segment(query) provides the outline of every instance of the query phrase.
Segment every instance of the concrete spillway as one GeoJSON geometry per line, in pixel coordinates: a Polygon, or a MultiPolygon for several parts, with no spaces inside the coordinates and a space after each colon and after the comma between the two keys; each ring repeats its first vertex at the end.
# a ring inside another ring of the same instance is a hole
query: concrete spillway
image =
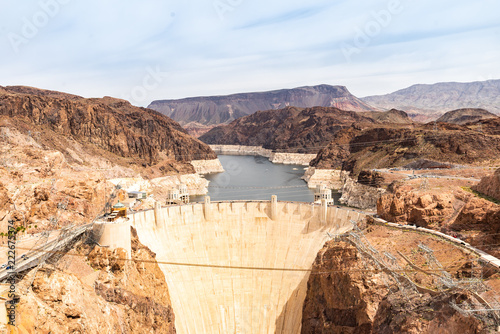
{"type": "Polygon", "coordinates": [[[175,325],[178,333],[300,333],[302,308],[307,286],[309,271],[268,270],[269,268],[310,269],[318,251],[329,238],[326,232],[332,234],[345,232],[352,228],[350,219],[359,220],[363,214],[346,209],[301,203],[273,202],[253,202],[224,202],[165,207],[137,213],[129,216],[138,233],[140,241],[156,253],[158,262],[206,265],[217,266],[212,267],[165,264],[160,264],[168,285],[175,316],[175,325]]]}

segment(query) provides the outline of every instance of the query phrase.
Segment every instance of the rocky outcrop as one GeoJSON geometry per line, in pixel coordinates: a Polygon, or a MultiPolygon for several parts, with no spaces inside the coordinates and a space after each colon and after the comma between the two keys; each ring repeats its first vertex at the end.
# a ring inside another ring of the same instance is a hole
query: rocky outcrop
{"type": "Polygon", "coordinates": [[[377,270],[376,264],[362,258],[359,252],[350,243],[329,241],[320,251],[313,265],[313,270],[309,278],[306,298],[304,302],[301,334],[320,333],[438,333],[481,333],[490,325],[489,321],[485,323],[470,315],[461,314],[450,305],[450,301],[470,301],[472,297],[466,292],[451,292],[414,294],[398,291],[389,293],[385,282],[391,282],[388,273],[377,270]]]}
{"type": "Polygon", "coordinates": [[[372,187],[379,188],[381,187],[383,182],[384,182],[384,178],[380,172],[373,171],[369,170],[364,170],[359,173],[357,181],[359,184],[366,185],[372,187]]]}
{"type": "Polygon", "coordinates": [[[319,252],[313,265],[313,270],[309,278],[306,298],[304,302],[301,333],[305,334],[320,333],[370,333],[378,306],[387,294],[387,289],[383,282],[385,273],[380,273],[364,271],[373,267],[365,267],[359,253],[354,247],[347,243],[330,241],[319,252]]]}
{"type": "Polygon", "coordinates": [[[309,165],[309,162],[317,155],[313,154],[292,153],[274,152],[268,149],[258,146],[230,145],[209,145],[217,154],[238,155],[248,155],[263,156],[268,158],[273,163],[286,164],[309,165]]]}
{"type": "Polygon", "coordinates": [[[437,122],[443,122],[462,125],[467,123],[474,122],[485,119],[497,118],[498,116],[484,109],[474,108],[466,108],[464,109],[459,109],[447,112],[443,115],[437,119],[437,122]]]}
{"type": "MultiPolygon", "coordinates": [[[[83,243],[79,243],[76,248],[53,265],[46,265],[46,270],[38,271],[31,291],[22,297],[18,308],[17,327],[27,333],[175,333],[174,320],[175,320],[165,279],[155,260],[155,254],[139,242],[133,230],[132,253],[132,261],[124,261],[123,248],[112,251],[97,246],[93,249],[83,243]]],[[[31,281],[28,275],[20,284],[31,281]]]]}
{"type": "Polygon", "coordinates": [[[0,183],[0,222],[10,210],[13,203],[8,193],[8,191],[2,183],[0,183]]]}
{"type": "Polygon", "coordinates": [[[397,189],[395,193],[388,193],[380,197],[377,202],[377,213],[381,218],[392,222],[414,224],[418,226],[439,228],[441,223],[447,221],[455,212],[454,206],[457,205],[457,200],[453,195],[445,193],[425,193],[411,192],[407,189],[404,187],[397,189]]]}
{"type": "Polygon", "coordinates": [[[498,118],[492,118],[475,122],[477,123],[467,124],[468,128],[473,129],[479,132],[485,133],[491,135],[500,135],[500,117],[496,117],[498,118]]]}
{"type": "Polygon", "coordinates": [[[209,131],[217,125],[206,125],[196,122],[190,122],[186,124],[183,124],[183,128],[192,136],[196,138],[197,138],[209,131]]]}
{"type": "Polygon", "coordinates": [[[226,125],[219,126],[211,130],[198,139],[209,144],[259,146],[278,152],[299,153],[306,153],[310,154],[317,153],[321,147],[325,146],[333,139],[335,134],[342,129],[350,127],[353,123],[360,124],[373,124],[377,121],[352,111],[345,111],[335,108],[319,107],[307,108],[288,107],[278,110],[260,111],[248,116],[242,117],[226,125]]]}
{"type": "Polygon", "coordinates": [[[207,174],[224,172],[224,170],[219,160],[220,159],[215,159],[211,160],[195,160],[191,161],[191,162],[197,174],[207,174]]]}
{"type": "Polygon", "coordinates": [[[493,198],[500,201],[500,167],[492,175],[482,178],[480,182],[476,185],[471,188],[478,192],[493,198]]]}
{"type": "Polygon", "coordinates": [[[427,227],[458,236],[475,247],[495,256],[500,256],[500,249],[498,245],[500,241],[500,205],[475,196],[471,193],[460,190],[455,192],[417,191],[405,186],[392,186],[388,188],[393,192],[381,196],[377,202],[377,213],[381,218],[391,222],[406,224],[414,224],[418,226],[427,227]]]}
{"type": "Polygon", "coordinates": [[[364,112],[359,114],[373,119],[377,121],[382,123],[397,124],[412,124],[413,122],[406,112],[396,109],[392,109],[384,112],[364,112]]]}
{"type": "Polygon", "coordinates": [[[315,188],[319,185],[323,185],[327,187],[327,188],[340,190],[342,187],[342,177],[343,175],[341,171],[336,169],[318,169],[314,167],[309,167],[302,178],[307,182],[309,188],[315,188]]]}
{"type": "Polygon", "coordinates": [[[263,156],[268,158],[272,155],[272,150],[266,149],[260,146],[233,145],[223,145],[213,144],[209,147],[217,154],[234,155],[246,155],[263,156]]]}
{"type": "Polygon", "coordinates": [[[356,175],[362,170],[403,166],[418,160],[424,159],[441,162],[461,164],[479,163],[488,161],[493,157],[500,156],[500,137],[485,132],[481,133],[476,130],[477,124],[469,124],[465,126],[455,125],[444,123],[419,125],[412,128],[393,126],[371,126],[364,129],[355,126],[339,131],[329,145],[320,151],[315,159],[311,162],[311,166],[327,169],[334,168],[341,168],[356,175]]]}
{"type": "Polygon", "coordinates": [[[91,156],[104,156],[115,163],[142,166],[150,166],[167,161],[176,162],[188,171],[193,168],[186,163],[192,160],[215,159],[215,155],[208,146],[186,134],[179,124],[153,110],[135,107],[126,101],[107,97],[100,99],[87,99],[72,95],[24,87],[4,87],[0,94],[0,118],[23,131],[28,133],[41,145],[63,152],[68,160],[83,163],[74,157],[86,152],[91,156]]]}
{"type": "Polygon", "coordinates": [[[414,112],[426,114],[433,114],[435,119],[445,112],[456,109],[465,108],[483,108],[491,112],[498,114],[500,113],[500,80],[489,80],[466,83],[450,82],[431,84],[418,84],[386,95],[372,96],[362,98],[363,101],[371,105],[384,109],[396,108],[410,112],[414,112]]]}
{"type": "Polygon", "coordinates": [[[340,199],[339,198],[340,203],[348,206],[363,209],[376,209],[377,201],[386,191],[383,189],[363,184],[358,183],[353,179],[348,176],[345,176],[343,181],[343,185],[341,191],[342,195],[340,199]]]}
{"type": "Polygon", "coordinates": [[[315,158],[310,162],[310,166],[320,169],[342,169],[344,161],[350,156],[350,148],[351,142],[361,130],[361,128],[354,124],[350,127],[342,130],[336,133],[330,143],[319,151],[315,158]]]}
{"type": "Polygon", "coordinates": [[[470,194],[462,194],[462,199],[465,203],[458,214],[456,218],[450,226],[450,230],[467,235],[466,240],[472,245],[484,251],[497,257],[500,257],[500,247],[497,246],[500,244],[500,205],[498,205],[483,199],[475,197],[470,194]],[[473,234],[464,234],[468,231],[473,231],[473,234]]]}
{"type": "Polygon", "coordinates": [[[358,99],[349,92],[346,87],[340,86],[319,85],[310,87],[302,87],[291,89],[286,89],[264,92],[235,94],[226,96],[196,97],[177,100],[163,100],[153,101],[148,108],[156,110],[170,117],[183,125],[193,124],[214,125],[230,122],[240,117],[246,116],[258,111],[284,108],[290,106],[304,108],[316,106],[333,107],[345,110],[364,111],[376,110],[358,99]]]}

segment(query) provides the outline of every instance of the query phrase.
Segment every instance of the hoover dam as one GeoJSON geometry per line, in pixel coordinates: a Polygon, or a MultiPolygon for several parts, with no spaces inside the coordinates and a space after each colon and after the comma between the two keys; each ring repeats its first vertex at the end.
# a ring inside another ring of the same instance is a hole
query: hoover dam
{"type": "Polygon", "coordinates": [[[155,209],[129,214],[129,223],[136,228],[140,241],[156,253],[159,265],[165,276],[173,307],[177,332],[182,334],[217,333],[300,333],[303,306],[310,270],[318,252],[333,235],[349,231],[352,227],[351,220],[365,219],[363,214],[350,209],[327,205],[325,201],[320,204],[300,202],[280,202],[274,195],[270,201],[239,201],[211,202],[208,197],[201,203],[162,207],[157,203],[155,209]]]}

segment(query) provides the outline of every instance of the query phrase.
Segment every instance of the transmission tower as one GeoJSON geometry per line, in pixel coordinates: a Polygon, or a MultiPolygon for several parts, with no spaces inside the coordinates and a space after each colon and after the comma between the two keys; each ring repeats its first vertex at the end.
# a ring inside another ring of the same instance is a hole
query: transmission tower
{"type": "MultiPolygon", "coordinates": [[[[378,270],[387,273],[394,281],[407,300],[409,300],[409,295],[416,291],[416,288],[413,282],[404,274],[404,270],[399,265],[395,257],[386,251],[383,258],[379,251],[372,246],[358,225],[356,221],[350,220],[353,226],[353,230],[345,235],[347,241],[354,245],[362,256],[365,269],[368,270],[368,263],[367,259],[376,266],[378,270]],[[385,258],[389,259],[387,262],[385,258]]],[[[391,282],[388,280],[386,275],[381,275],[388,290],[391,282]]]]}
{"type": "Polygon", "coordinates": [[[458,282],[457,280],[457,285],[461,287],[478,293],[483,292],[488,290],[488,287],[484,284],[483,275],[483,269],[484,261],[481,259],[476,259],[471,261],[471,265],[470,276],[469,278],[461,278],[458,282]]]}
{"type": "Polygon", "coordinates": [[[396,257],[394,256],[390,253],[386,251],[383,252],[388,261],[388,264],[390,268],[392,273],[396,273],[394,272],[400,273],[398,274],[404,278],[399,277],[395,277],[395,279],[403,285],[403,291],[411,290],[414,292],[418,292],[416,287],[413,281],[408,277],[406,273],[403,269],[398,263],[396,257]]]}
{"type": "MultiPolygon", "coordinates": [[[[62,213],[62,211],[66,211],[69,200],[67,196],[65,199],[57,204],[57,210],[55,215],[49,219],[49,224],[47,230],[42,232],[42,234],[30,251],[35,251],[39,248],[42,252],[48,246],[49,242],[50,235],[53,231],[57,229],[59,220],[62,213]],[[36,250],[35,247],[41,240],[40,246],[36,250]]],[[[51,256],[51,252],[46,252],[39,256],[36,267],[33,271],[31,281],[27,287],[26,294],[32,285],[38,271],[45,263],[47,259],[51,256]]],[[[54,241],[55,245],[52,249],[56,249],[61,241],[64,240],[67,235],[71,233],[71,227],[60,229],[59,234],[56,240],[54,241]]],[[[52,186],[52,189],[55,183],[55,179],[53,179],[52,186]]]]}
{"type": "Polygon", "coordinates": [[[419,243],[418,248],[423,252],[427,259],[430,268],[437,270],[441,273],[440,280],[445,287],[450,288],[457,286],[449,273],[445,270],[441,264],[436,258],[432,249],[428,247],[423,243],[419,243]]]}
{"type": "Polygon", "coordinates": [[[478,294],[479,292],[483,292],[488,290],[482,279],[483,266],[482,260],[478,259],[471,262],[471,277],[468,279],[454,280],[449,273],[445,271],[439,261],[435,258],[433,250],[422,243],[419,243],[418,248],[423,251],[429,263],[438,269],[441,273],[440,279],[444,286],[450,289],[462,289],[470,292],[477,302],[474,305],[469,302],[465,301],[459,304],[455,301],[451,301],[450,304],[454,309],[463,314],[468,316],[472,315],[484,321],[484,316],[489,316],[495,319],[497,329],[500,330],[500,318],[498,315],[498,311],[500,311],[500,305],[495,295],[487,298],[478,294]]]}
{"type": "Polygon", "coordinates": [[[427,190],[429,187],[428,183],[428,179],[426,178],[425,178],[421,180],[420,188],[418,189],[423,190],[427,190]]]}

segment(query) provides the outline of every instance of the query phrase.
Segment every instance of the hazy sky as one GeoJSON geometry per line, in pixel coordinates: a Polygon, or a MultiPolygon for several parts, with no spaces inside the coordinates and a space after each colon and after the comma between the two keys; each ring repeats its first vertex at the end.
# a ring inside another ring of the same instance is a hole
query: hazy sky
{"type": "Polygon", "coordinates": [[[322,84],[344,85],[357,96],[388,93],[415,83],[431,83],[447,81],[465,82],[500,78],[500,1],[496,0],[418,0],[363,1],[301,0],[274,1],[254,0],[190,0],[184,1],[154,0],[133,1],[125,0],[67,0],[15,1],[0,0],[0,85],[26,85],[68,92],[88,97],[114,96],[128,99],[135,105],[146,105],[155,99],[224,94],[322,84]]]}

